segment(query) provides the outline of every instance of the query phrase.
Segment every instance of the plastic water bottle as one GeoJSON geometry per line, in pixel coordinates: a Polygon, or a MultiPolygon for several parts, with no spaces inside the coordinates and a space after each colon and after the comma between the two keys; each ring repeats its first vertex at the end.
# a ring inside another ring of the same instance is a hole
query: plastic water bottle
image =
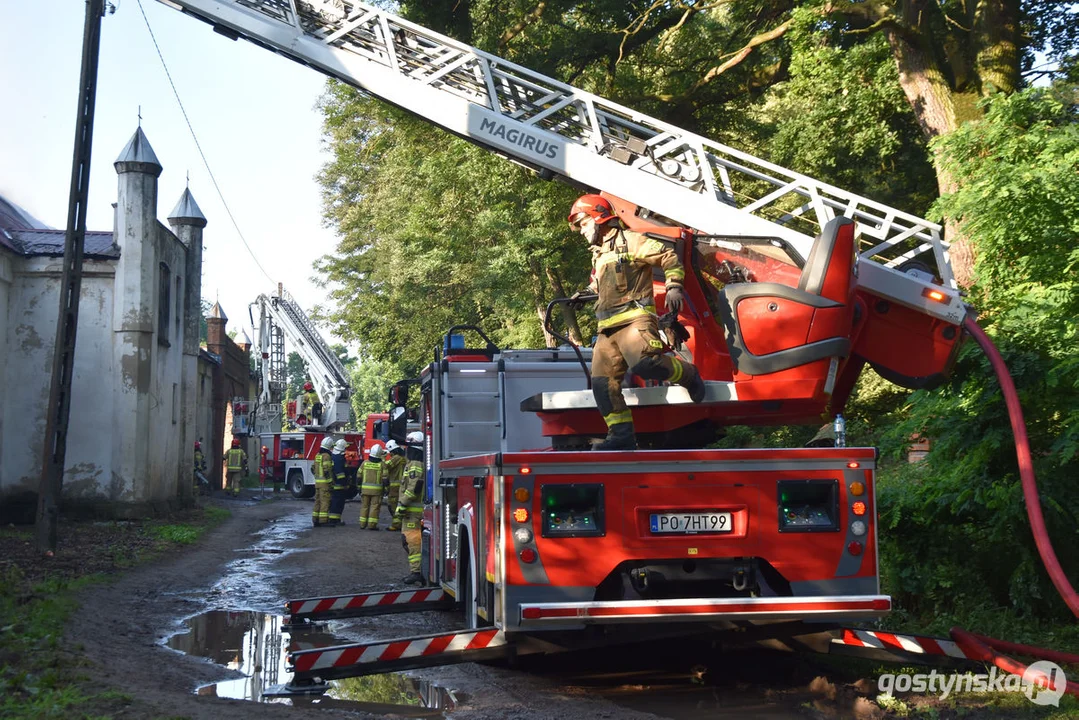
{"type": "Polygon", "coordinates": [[[834,421],[834,425],[835,447],[846,447],[846,439],[845,420],[841,414],[837,414],[834,421]]]}

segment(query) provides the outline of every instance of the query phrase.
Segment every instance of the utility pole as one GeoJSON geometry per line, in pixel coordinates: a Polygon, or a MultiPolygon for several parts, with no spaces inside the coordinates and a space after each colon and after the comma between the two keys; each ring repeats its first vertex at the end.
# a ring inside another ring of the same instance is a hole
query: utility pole
{"type": "Polygon", "coordinates": [[[80,296],[81,289],[93,126],[102,16],[106,0],[86,0],[86,7],[77,117],[70,188],[63,267],[49,401],[35,532],[37,549],[50,554],[56,551],[57,541],[58,508],[61,495],[64,469],[80,296]]]}

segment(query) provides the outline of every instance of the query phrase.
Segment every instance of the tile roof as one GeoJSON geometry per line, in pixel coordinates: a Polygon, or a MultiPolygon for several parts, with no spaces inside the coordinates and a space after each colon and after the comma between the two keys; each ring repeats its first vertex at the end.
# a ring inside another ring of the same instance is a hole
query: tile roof
{"type": "MultiPolygon", "coordinates": [[[[8,237],[14,249],[25,256],[62,256],[64,252],[65,238],[65,231],[52,229],[13,229],[6,231],[0,231],[0,238],[8,237]]],[[[113,233],[108,231],[87,231],[85,234],[84,257],[119,259],[121,249],[113,243],[113,233]]]]}

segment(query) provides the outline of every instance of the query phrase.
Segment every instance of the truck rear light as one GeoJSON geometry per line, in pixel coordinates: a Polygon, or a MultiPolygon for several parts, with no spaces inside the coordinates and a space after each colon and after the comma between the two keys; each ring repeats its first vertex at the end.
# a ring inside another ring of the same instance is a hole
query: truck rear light
{"type": "Polygon", "coordinates": [[[529,511],[525,508],[518,508],[513,510],[513,517],[516,522],[520,523],[524,523],[528,521],[529,517],[529,511]]]}
{"type": "Polygon", "coordinates": [[[854,515],[859,516],[865,515],[866,511],[866,506],[865,502],[859,501],[852,504],[852,511],[854,515]]]}
{"type": "Polygon", "coordinates": [[[855,461],[852,461],[847,463],[847,467],[851,469],[856,469],[860,467],[860,463],[855,461]]]}
{"type": "Polygon", "coordinates": [[[536,552],[530,548],[526,548],[521,551],[519,555],[521,560],[526,563],[531,563],[535,562],[536,558],[536,552]]]}
{"type": "Polygon", "coordinates": [[[514,538],[517,543],[522,544],[526,544],[531,542],[533,538],[533,533],[526,527],[516,528],[514,532],[514,538]]]}
{"type": "Polygon", "coordinates": [[[863,547],[861,543],[857,541],[853,541],[848,544],[847,549],[849,553],[854,556],[858,556],[863,552],[863,547]]]}
{"type": "Polygon", "coordinates": [[[851,523],[850,529],[851,533],[857,536],[865,535],[867,528],[865,522],[858,520],[851,523]]]}
{"type": "Polygon", "coordinates": [[[605,520],[604,487],[602,483],[577,483],[573,484],[549,484],[541,486],[542,528],[542,537],[592,537],[605,535],[605,520]]]}
{"type": "Polygon", "coordinates": [[[530,500],[530,491],[526,488],[520,487],[514,490],[514,497],[518,502],[525,503],[530,500]]]}
{"type": "Polygon", "coordinates": [[[526,475],[531,474],[532,471],[530,467],[526,466],[522,466],[524,467],[519,468],[519,474],[526,475]]]}
{"type": "Polygon", "coordinates": [[[850,484],[849,489],[850,494],[854,496],[858,496],[862,495],[865,491],[865,487],[863,483],[857,481],[850,484]]]}
{"type": "Polygon", "coordinates": [[[826,479],[824,480],[782,480],[777,482],[778,516],[779,532],[834,532],[839,530],[838,480],[826,479]]]}

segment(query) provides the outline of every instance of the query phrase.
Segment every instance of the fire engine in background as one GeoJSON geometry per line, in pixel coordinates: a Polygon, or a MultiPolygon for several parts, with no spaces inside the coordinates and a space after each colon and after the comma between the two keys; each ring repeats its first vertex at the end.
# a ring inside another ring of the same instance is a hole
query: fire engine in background
{"type": "Polygon", "coordinates": [[[252,322],[257,339],[257,353],[261,385],[259,397],[253,402],[245,401],[234,403],[234,416],[243,416],[247,425],[259,438],[260,445],[268,448],[267,462],[272,472],[272,483],[284,485],[293,496],[299,498],[313,497],[315,488],[312,464],[323,438],[329,435],[335,440],[344,438],[353,453],[363,453],[364,433],[341,431],[351,416],[351,387],[347,372],[297,303],[279,283],[276,295],[260,295],[251,306],[258,309],[257,317],[252,313],[252,322]],[[283,402],[286,386],[286,339],[289,349],[299,354],[306,363],[309,378],[323,404],[321,424],[295,426],[295,411],[283,412],[283,402]],[[283,419],[296,429],[282,432],[283,419]],[[235,410],[242,407],[246,415],[235,410]]]}
{"type": "MultiPolygon", "coordinates": [[[[947,376],[962,341],[967,310],[955,286],[940,226],[709,140],[511,63],[361,2],[281,2],[277,0],[166,0],[228,37],[242,37],[341,80],[551,178],[602,190],[626,225],[674,248],[686,269],[685,309],[663,323],[671,350],[696,364],[708,385],[705,401],[694,405],[683,388],[632,383],[624,390],[643,450],[599,453],[580,451],[606,432],[590,391],[589,348],[518,350],[497,348],[478,328],[451,328],[433,362],[421,372],[416,413],[424,443],[427,478],[422,570],[429,588],[288,601],[292,622],[458,606],[465,614],[465,630],[291,652],[295,689],[329,679],[395,669],[737,628],[774,641],[791,641],[833,622],[882,617],[892,606],[879,587],[874,448],[838,447],[731,450],[701,449],[731,424],[774,425],[836,418],[865,365],[905,387],[927,387],[947,376]],[[477,348],[465,343],[465,331],[483,339],[477,348]]],[[[409,418],[400,388],[388,425],[409,418]]],[[[664,310],[663,287],[656,286],[657,309],[664,310]]],[[[324,403],[343,399],[319,388],[324,403]]]]}

